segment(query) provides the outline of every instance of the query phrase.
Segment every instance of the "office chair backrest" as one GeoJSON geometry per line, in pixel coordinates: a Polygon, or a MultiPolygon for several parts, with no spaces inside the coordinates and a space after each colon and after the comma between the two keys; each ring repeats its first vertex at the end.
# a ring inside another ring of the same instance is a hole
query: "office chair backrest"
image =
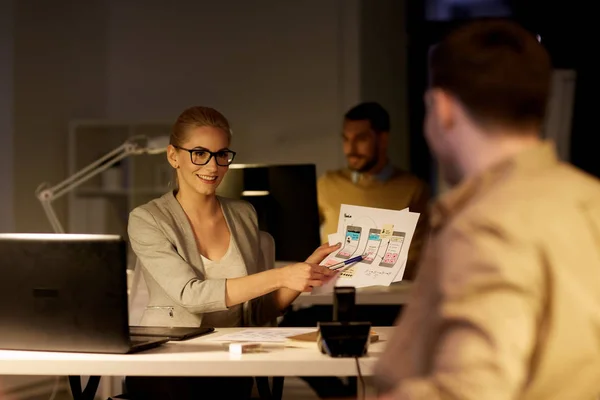
{"type": "Polygon", "coordinates": [[[266,270],[273,269],[275,264],[275,243],[274,239],[272,235],[265,231],[259,231],[259,235],[261,248],[261,252],[263,256],[263,264],[266,270]]]}

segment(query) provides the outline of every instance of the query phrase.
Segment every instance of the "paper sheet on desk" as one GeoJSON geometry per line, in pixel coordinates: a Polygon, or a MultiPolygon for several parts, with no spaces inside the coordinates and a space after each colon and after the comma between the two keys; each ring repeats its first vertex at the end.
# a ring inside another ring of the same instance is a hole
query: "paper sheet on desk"
{"type": "Polygon", "coordinates": [[[319,294],[331,292],[334,286],[349,286],[360,287],[381,285],[387,286],[393,282],[402,280],[410,245],[420,214],[411,212],[407,209],[399,211],[347,205],[343,204],[341,208],[338,223],[338,233],[329,236],[329,241],[342,241],[342,248],[337,252],[330,254],[320,265],[331,265],[361,254],[365,255],[365,259],[361,262],[343,268],[337,278],[320,287],[313,290],[313,294],[319,294]]]}
{"type": "Polygon", "coordinates": [[[288,337],[294,336],[316,331],[315,327],[310,328],[249,328],[228,334],[206,339],[210,341],[223,342],[252,342],[263,343],[267,342],[272,343],[279,343],[286,342],[288,337]]]}

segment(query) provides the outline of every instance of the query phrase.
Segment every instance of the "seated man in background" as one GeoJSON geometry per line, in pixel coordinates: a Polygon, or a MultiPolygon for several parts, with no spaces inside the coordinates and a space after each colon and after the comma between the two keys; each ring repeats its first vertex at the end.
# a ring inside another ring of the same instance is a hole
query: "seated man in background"
{"type": "Polygon", "coordinates": [[[388,112],[379,104],[374,102],[365,102],[354,107],[344,115],[342,136],[344,153],[347,159],[347,168],[328,172],[318,180],[318,200],[320,216],[322,223],[322,242],[327,242],[329,234],[336,233],[341,204],[345,204],[396,210],[401,210],[408,207],[410,211],[420,213],[419,222],[411,243],[407,264],[403,279],[414,279],[415,269],[426,232],[427,222],[427,206],[429,199],[429,191],[425,182],[413,175],[394,167],[390,162],[388,155],[390,128],[390,120],[388,112]]]}
{"type": "Polygon", "coordinates": [[[449,184],[455,187],[436,202],[431,214],[432,229],[411,297],[376,367],[376,385],[384,399],[409,400],[597,399],[600,392],[600,186],[598,180],[558,160],[554,145],[540,138],[549,94],[551,67],[549,55],[533,35],[512,21],[474,21],[451,34],[433,49],[430,58],[430,87],[425,96],[426,108],[425,137],[449,184]]]}
{"type": "MultiPolygon", "coordinates": [[[[426,232],[429,191],[425,182],[412,175],[393,166],[389,161],[388,154],[390,127],[390,119],[386,110],[379,103],[369,102],[357,105],[346,113],[343,124],[343,149],[348,161],[348,168],[328,172],[318,180],[317,189],[320,216],[322,223],[322,242],[328,242],[328,235],[336,232],[341,204],[400,210],[407,208],[421,214],[409,251],[409,257],[403,278],[412,279],[415,274],[415,267],[426,232]]],[[[287,312],[279,326],[316,326],[319,321],[332,321],[332,306],[314,305],[303,309],[287,312]]],[[[355,316],[357,321],[369,321],[375,326],[392,326],[403,306],[397,304],[390,305],[356,305],[355,316]]],[[[347,378],[349,385],[336,378],[303,377],[321,398],[334,398],[356,394],[356,378],[347,378]]]]}

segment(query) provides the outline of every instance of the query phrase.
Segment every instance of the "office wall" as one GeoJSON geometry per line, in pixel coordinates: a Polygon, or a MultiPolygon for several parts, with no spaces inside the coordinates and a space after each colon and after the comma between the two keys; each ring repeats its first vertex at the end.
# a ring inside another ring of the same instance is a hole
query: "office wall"
{"type": "MultiPolygon", "coordinates": [[[[68,121],[72,118],[99,118],[105,116],[106,98],[106,29],[107,3],[102,0],[88,0],[81,2],[74,0],[58,0],[50,2],[41,2],[33,0],[22,0],[15,2],[14,71],[13,94],[14,107],[13,176],[14,183],[13,190],[15,229],[21,232],[45,232],[51,229],[40,204],[33,193],[41,182],[58,183],[67,176],[67,133],[68,121]]],[[[66,222],[66,197],[55,201],[55,207],[62,221],[66,222]]]]}
{"type": "MultiPolygon", "coordinates": [[[[319,173],[344,165],[339,138],[341,114],[360,100],[378,100],[390,110],[393,127],[391,158],[399,166],[408,166],[406,117],[404,1],[310,0],[299,2],[282,2],[275,0],[205,2],[186,0],[167,3],[158,0],[90,1],[60,0],[50,5],[30,0],[24,0],[15,8],[14,72],[14,131],[13,194],[15,224],[17,231],[46,231],[50,229],[34,191],[41,182],[58,183],[67,176],[67,122],[74,118],[101,118],[139,120],[171,120],[184,108],[193,104],[211,104],[229,116],[234,128],[234,148],[239,151],[238,162],[316,162],[319,173]]],[[[66,226],[66,199],[60,199],[54,205],[66,226]]]]}
{"type": "Polygon", "coordinates": [[[407,53],[408,39],[406,27],[406,2],[395,0],[363,0],[361,4],[360,17],[361,24],[360,41],[360,97],[362,101],[378,101],[389,111],[391,122],[391,130],[389,155],[392,162],[399,167],[408,169],[410,164],[408,124],[409,112],[407,97],[407,53]]]}
{"type": "MultiPolygon", "coordinates": [[[[9,179],[0,181],[0,227],[8,221],[12,223],[11,229],[20,232],[49,232],[51,228],[34,193],[39,184],[46,181],[55,184],[63,180],[67,171],[67,126],[70,118],[103,117],[106,103],[105,49],[106,3],[102,0],[54,0],[50,2],[31,0],[15,0],[12,10],[0,9],[0,32],[10,26],[4,24],[5,20],[12,21],[13,36],[2,35],[0,40],[7,40],[6,48],[12,47],[7,53],[3,42],[0,48],[0,88],[7,82],[8,91],[1,91],[0,107],[1,123],[0,130],[11,133],[10,137],[0,132],[0,159],[3,175],[10,175],[9,179]],[[7,60],[12,63],[12,70],[5,68],[7,60]],[[4,220],[3,211],[14,219],[4,220]],[[5,209],[4,204],[12,204],[5,209]],[[3,196],[8,196],[6,203],[3,196]]],[[[57,383],[54,376],[5,376],[0,378],[2,388],[19,399],[48,398],[57,383]]],[[[56,209],[62,221],[66,221],[66,198],[56,201],[56,209]]],[[[62,393],[66,391],[65,381],[61,380],[57,388],[62,393]]]]}
{"type": "MultiPolygon", "coordinates": [[[[282,2],[275,0],[244,2],[230,0],[219,2],[184,0],[167,3],[158,0],[102,1],[59,0],[51,3],[23,0],[16,4],[14,12],[13,150],[13,200],[15,229],[24,232],[51,231],[34,191],[41,182],[58,183],[67,176],[67,126],[70,119],[100,118],[143,120],[172,120],[184,108],[195,103],[216,106],[230,118],[234,128],[234,146],[241,162],[317,162],[319,173],[343,164],[339,139],[339,120],[343,111],[359,100],[359,0],[312,0],[300,2],[282,2]]],[[[67,198],[54,202],[60,218],[67,227],[67,198]]]]}
{"type": "Polygon", "coordinates": [[[189,0],[169,3],[160,0],[114,1],[110,2],[107,117],[119,119],[156,120],[172,120],[185,108],[191,105],[211,105],[222,111],[231,121],[234,133],[233,147],[238,153],[236,161],[247,163],[316,163],[319,173],[342,165],[340,138],[340,125],[342,112],[357,101],[359,95],[358,0],[308,0],[302,1],[258,0],[250,2],[227,0],[215,2],[189,0]]]}
{"type": "Polygon", "coordinates": [[[14,26],[13,19],[13,13],[14,5],[13,0],[0,1],[0,172],[0,232],[10,232],[14,230],[13,202],[13,145],[13,78],[13,30],[14,26]]]}

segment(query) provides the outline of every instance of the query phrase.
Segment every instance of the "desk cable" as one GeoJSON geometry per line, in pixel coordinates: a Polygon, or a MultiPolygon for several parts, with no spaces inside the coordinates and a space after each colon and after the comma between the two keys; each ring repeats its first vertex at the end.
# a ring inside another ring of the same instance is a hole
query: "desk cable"
{"type": "Polygon", "coordinates": [[[72,394],[74,400],[93,400],[95,396],[101,377],[99,376],[89,376],[88,381],[84,390],[82,390],[81,383],[81,376],[69,376],[69,382],[72,394]]]}
{"type": "Polygon", "coordinates": [[[61,376],[56,376],[55,379],[53,387],[49,400],[54,400],[57,394],[60,383],[60,380],[61,376]]]}
{"type": "Polygon", "coordinates": [[[361,370],[360,366],[359,357],[355,357],[355,359],[357,370],[357,375],[358,375],[361,387],[361,395],[357,398],[360,400],[364,400],[366,397],[366,390],[365,383],[361,370]]]}

